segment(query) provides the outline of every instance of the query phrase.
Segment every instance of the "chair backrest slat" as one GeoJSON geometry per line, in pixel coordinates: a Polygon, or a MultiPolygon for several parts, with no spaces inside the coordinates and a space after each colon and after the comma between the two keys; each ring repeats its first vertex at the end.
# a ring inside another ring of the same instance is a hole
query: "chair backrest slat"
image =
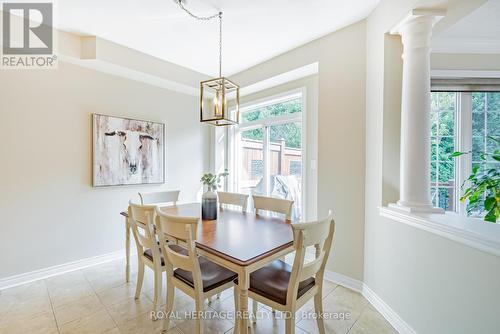
{"type": "Polygon", "coordinates": [[[168,247],[164,247],[164,251],[167,256],[167,263],[172,266],[172,270],[174,268],[180,268],[187,271],[191,271],[192,272],[194,267],[194,263],[189,255],[185,255],[178,253],[167,246],[168,247]]]}
{"type": "Polygon", "coordinates": [[[142,205],[134,203],[130,200],[129,205],[129,220],[138,252],[141,256],[145,249],[151,249],[153,254],[153,259],[160,259],[159,249],[157,243],[156,235],[154,229],[153,217],[155,213],[156,206],[152,205],[142,205]]]}
{"type": "Polygon", "coordinates": [[[197,217],[180,217],[176,215],[173,215],[162,213],[158,207],[156,210],[156,215],[157,219],[156,223],[157,227],[159,222],[162,231],[165,235],[169,236],[174,239],[185,241],[190,237],[194,240],[196,239],[197,226],[200,219],[197,217]],[[190,232],[191,231],[189,236],[186,228],[187,224],[191,226],[190,232]]]}
{"type": "Polygon", "coordinates": [[[276,198],[257,195],[253,195],[252,197],[255,209],[257,214],[259,214],[259,211],[262,210],[270,211],[282,214],[286,216],[286,219],[291,219],[292,208],[294,201],[283,199],[276,198]]]}
{"type": "Polygon", "coordinates": [[[240,206],[242,211],[245,212],[247,208],[247,203],[249,195],[236,193],[218,191],[217,193],[220,206],[222,207],[223,204],[226,204],[240,206]]]}
{"type": "Polygon", "coordinates": [[[144,248],[146,248],[151,249],[155,243],[151,240],[152,239],[145,234],[144,235],[140,234],[139,228],[138,231],[139,232],[137,236],[139,240],[139,244],[144,248]]]}
{"type": "Polygon", "coordinates": [[[299,274],[299,282],[303,281],[313,276],[320,270],[323,263],[323,261],[325,253],[321,252],[320,256],[316,258],[312,261],[308,263],[303,265],[302,269],[299,274]]]}
{"type": "Polygon", "coordinates": [[[303,238],[304,247],[307,247],[320,244],[327,238],[331,229],[331,221],[325,220],[320,221],[316,222],[296,223],[292,225],[295,233],[300,231],[303,233],[304,239],[303,238]]]}
{"type": "Polygon", "coordinates": [[[174,206],[178,200],[180,191],[178,190],[173,190],[171,191],[167,191],[149,192],[143,193],[145,192],[139,192],[139,196],[141,200],[141,204],[145,205],[149,204],[160,203],[172,203],[174,206]]]}

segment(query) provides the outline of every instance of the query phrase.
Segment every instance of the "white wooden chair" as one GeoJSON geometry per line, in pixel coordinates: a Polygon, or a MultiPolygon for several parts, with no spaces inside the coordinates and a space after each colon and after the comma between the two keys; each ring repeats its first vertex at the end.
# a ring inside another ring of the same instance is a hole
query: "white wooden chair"
{"type": "Polygon", "coordinates": [[[154,291],[153,310],[156,314],[159,310],[162,288],[162,274],[166,269],[156,237],[153,219],[156,205],[142,205],[136,204],[130,201],[128,211],[130,223],[137,248],[138,264],[137,286],[136,287],[135,298],[139,299],[143,283],[145,266],[147,266],[153,270],[154,274],[154,291]]]}
{"type": "Polygon", "coordinates": [[[167,203],[172,203],[174,206],[178,200],[179,196],[180,190],[174,190],[170,191],[148,192],[139,192],[139,196],[141,200],[141,204],[146,205],[146,204],[167,203]]]}
{"type": "Polygon", "coordinates": [[[242,212],[246,212],[247,208],[247,204],[249,195],[244,194],[227,192],[217,191],[218,198],[219,204],[221,208],[225,205],[233,205],[241,207],[242,212]]]}
{"type": "MultiPolygon", "coordinates": [[[[322,292],[325,269],[328,257],[331,249],[334,233],[335,223],[330,210],[328,217],[316,222],[312,222],[292,224],[294,235],[295,258],[292,268],[280,259],[250,274],[250,280],[249,297],[273,308],[287,313],[291,316],[285,320],[285,334],[293,334],[295,330],[295,312],[313,297],[317,322],[320,334],[325,334],[325,329],[323,319],[320,315],[323,313],[322,292]],[[306,264],[304,262],[307,247],[315,245],[316,251],[316,256],[314,260],[306,264]]],[[[235,302],[237,305],[239,298],[239,290],[235,285],[235,302]]]]}
{"type": "MultiPolygon", "coordinates": [[[[157,207],[155,222],[166,264],[167,282],[167,294],[166,313],[163,326],[163,330],[168,330],[170,317],[173,307],[175,288],[179,289],[194,299],[196,307],[196,311],[198,315],[202,314],[204,307],[204,299],[209,298],[229,288],[233,287],[233,282],[237,274],[210,261],[197,255],[196,247],[194,241],[196,234],[199,218],[195,217],[181,217],[173,215],[164,214],[157,207]],[[168,244],[166,239],[182,241],[186,244],[186,249],[176,244],[168,244]]],[[[196,319],[196,333],[201,334],[203,330],[202,318],[198,316],[196,319]]]]}
{"type": "MultiPolygon", "coordinates": [[[[261,211],[268,211],[278,213],[284,215],[287,220],[291,220],[292,213],[292,209],[294,202],[290,200],[282,199],[271,197],[256,195],[252,195],[253,202],[256,214],[260,214],[261,211]]],[[[257,312],[258,305],[257,301],[253,300],[253,312],[254,316],[257,312]]],[[[276,310],[272,309],[273,315],[276,310]]],[[[280,260],[285,261],[284,257],[280,260]]],[[[255,315],[253,320],[255,321],[255,315]]]]}
{"type": "Polygon", "coordinates": [[[260,214],[261,210],[269,211],[285,215],[287,220],[291,220],[292,208],[294,201],[283,199],[276,198],[257,195],[252,195],[255,211],[256,214],[260,214]]]}

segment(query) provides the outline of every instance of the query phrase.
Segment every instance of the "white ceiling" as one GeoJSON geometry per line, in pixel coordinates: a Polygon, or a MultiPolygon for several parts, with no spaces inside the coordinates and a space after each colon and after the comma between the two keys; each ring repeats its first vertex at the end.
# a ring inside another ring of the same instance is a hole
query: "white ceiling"
{"type": "Polygon", "coordinates": [[[500,49],[500,0],[490,0],[483,5],[460,20],[449,28],[442,32],[433,39],[433,48],[434,52],[493,53],[498,53],[500,49]]]}
{"type": "MultiPolygon", "coordinates": [[[[181,10],[173,0],[63,0],[57,2],[55,24],[58,28],[84,35],[95,35],[211,76],[216,75],[218,71],[218,20],[207,22],[196,21],[181,10]]],[[[187,7],[198,15],[209,15],[220,10],[224,11],[223,30],[223,74],[231,75],[366,17],[378,4],[379,0],[199,0],[188,0],[187,7]]]]}

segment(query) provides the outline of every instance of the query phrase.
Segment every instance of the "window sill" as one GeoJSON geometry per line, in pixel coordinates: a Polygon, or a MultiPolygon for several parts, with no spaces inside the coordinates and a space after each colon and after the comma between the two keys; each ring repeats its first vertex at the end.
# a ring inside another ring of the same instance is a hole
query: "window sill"
{"type": "Polygon", "coordinates": [[[476,218],[464,217],[454,213],[448,212],[444,214],[420,213],[409,213],[396,208],[384,207],[380,207],[380,215],[391,219],[441,236],[491,254],[500,256],[500,224],[495,224],[484,222],[476,218]]]}

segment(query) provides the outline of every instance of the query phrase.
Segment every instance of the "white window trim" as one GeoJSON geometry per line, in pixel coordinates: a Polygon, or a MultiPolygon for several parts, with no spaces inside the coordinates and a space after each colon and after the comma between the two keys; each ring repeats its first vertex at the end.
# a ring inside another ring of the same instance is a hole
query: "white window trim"
{"type": "Polygon", "coordinates": [[[500,71],[486,70],[431,70],[431,77],[434,78],[454,79],[469,78],[500,78],[500,71]]]}
{"type": "Polygon", "coordinates": [[[381,216],[385,217],[446,238],[463,244],[493,255],[500,256],[500,227],[496,224],[485,222],[480,219],[476,218],[465,217],[459,214],[452,212],[447,212],[443,214],[410,213],[390,207],[381,207],[379,210],[381,216]]]}
{"type": "MultiPolygon", "coordinates": [[[[469,152],[472,148],[472,93],[458,93],[457,115],[456,120],[456,130],[458,134],[456,142],[456,150],[463,152],[469,152]]],[[[470,153],[456,158],[456,192],[457,196],[456,201],[457,212],[464,217],[466,216],[466,210],[467,202],[460,202],[461,192],[461,187],[472,172],[472,158],[470,153]]]]}
{"type": "MultiPolygon", "coordinates": [[[[306,87],[302,87],[296,89],[285,91],[285,92],[258,99],[252,100],[240,105],[240,113],[247,110],[274,104],[297,98],[301,98],[302,112],[268,118],[251,122],[241,123],[236,126],[229,128],[227,132],[227,160],[229,162],[226,167],[235,172],[227,186],[228,191],[237,191],[237,179],[239,175],[239,167],[236,162],[239,161],[237,146],[235,145],[241,132],[255,128],[276,125],[293,122],[301,122],[302,160],[302,191],[301,195],[302,199],[302,217],[308,217],[307,206],[307,171],[308,160],[307,147],[307,91],[306,87]]],[[[267,181],[264,180],[266,189],[268,188],[267,181]]],[[[264,136],[268,135],[268,131],[264,131],[264,136]]],[[[268,168],[265,163],[264,169],[268,168]]]]}

